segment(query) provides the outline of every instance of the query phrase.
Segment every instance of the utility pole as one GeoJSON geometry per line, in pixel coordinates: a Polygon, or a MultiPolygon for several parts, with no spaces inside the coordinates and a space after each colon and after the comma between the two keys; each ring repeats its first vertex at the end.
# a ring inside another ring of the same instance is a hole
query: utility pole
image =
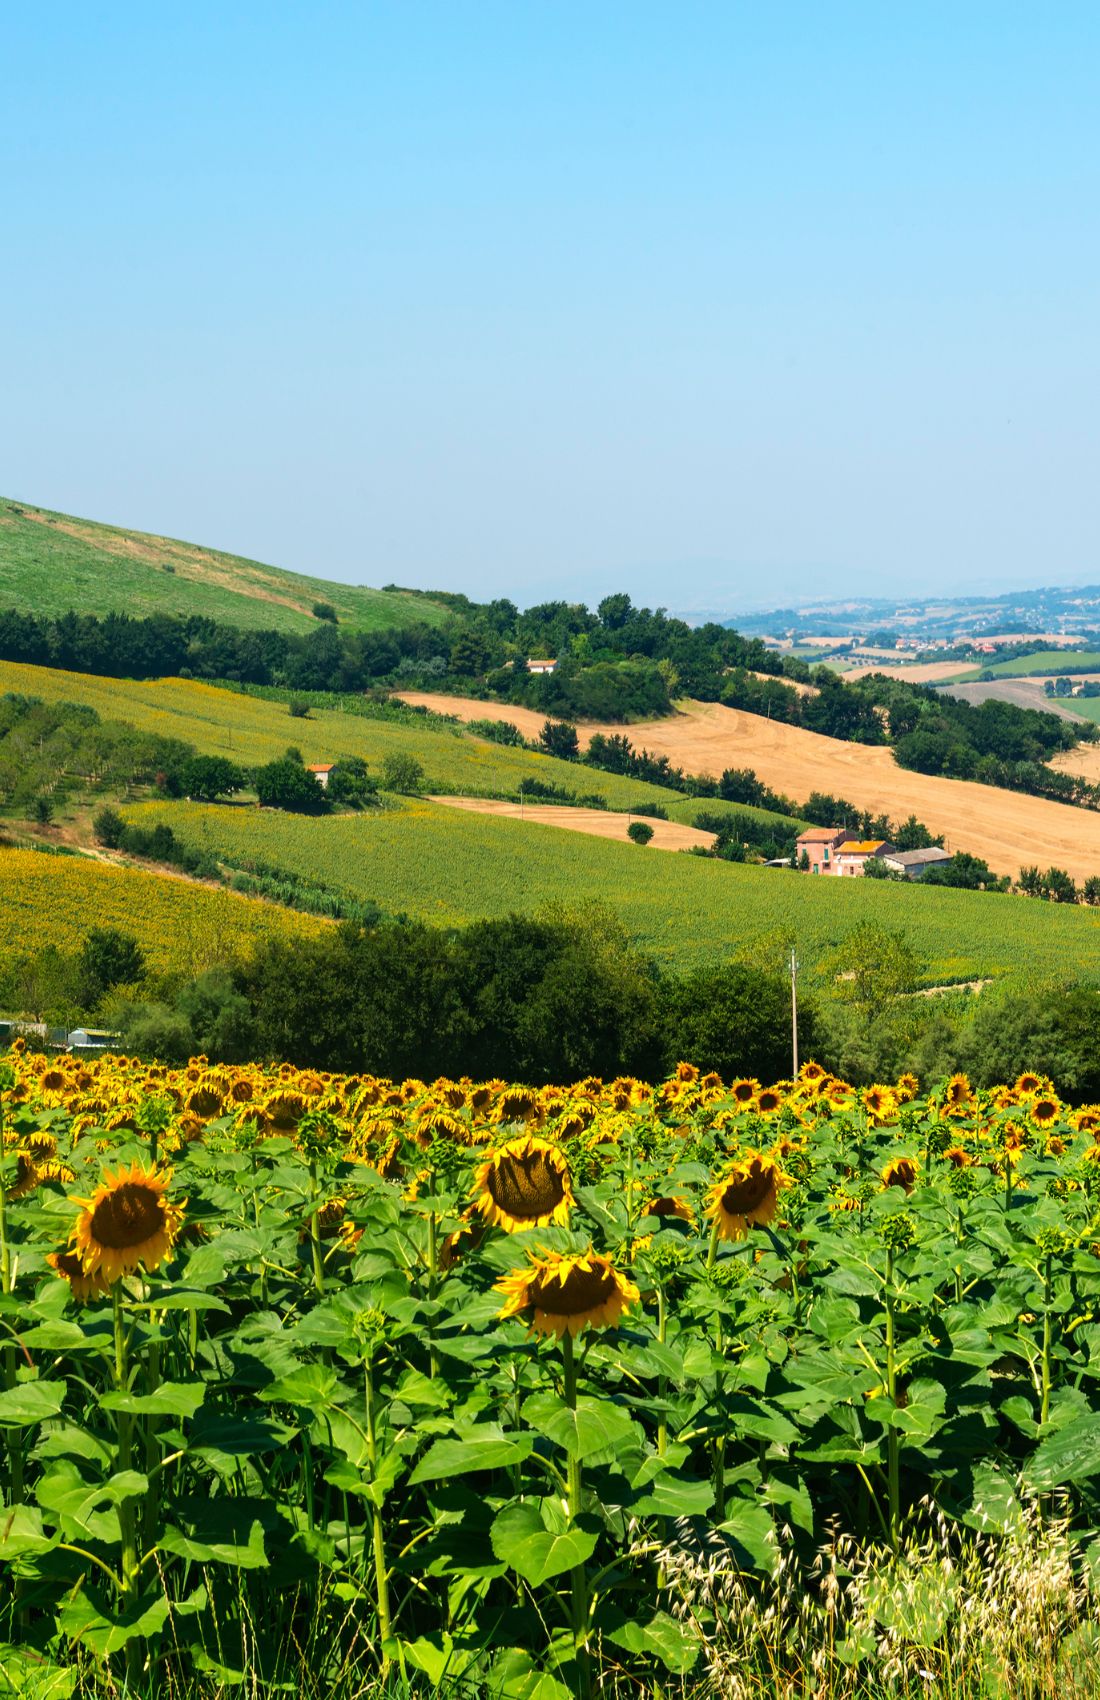
{"type": "Polygon", "coordinates": [[[792,1079],[797,1078],[799,1069],[798,1021],[797,985],[798,961],[794,947],[791,948],[790,960],[791,1002],[792,1044],[792,1079]]]}

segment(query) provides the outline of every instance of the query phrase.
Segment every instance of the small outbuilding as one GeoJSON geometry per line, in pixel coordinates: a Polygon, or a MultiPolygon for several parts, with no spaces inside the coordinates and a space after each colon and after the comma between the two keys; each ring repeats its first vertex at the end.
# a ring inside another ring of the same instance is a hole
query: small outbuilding
{"type": "Polygon", "coordinates": [[[336,763],[327,763],[325,764],[307,764],[307,770],[315,776],[322,788],[327,790],[331,773],[336,763]]]}
{"type": "Polygon", "coordinates": [[[938,846],[930,847],[903,852],[893,851],[883,857],[884,863],[890,872],[903,874],[907,880],[920,880],[930,867],[952,860],[951,853],[938,846]]]}

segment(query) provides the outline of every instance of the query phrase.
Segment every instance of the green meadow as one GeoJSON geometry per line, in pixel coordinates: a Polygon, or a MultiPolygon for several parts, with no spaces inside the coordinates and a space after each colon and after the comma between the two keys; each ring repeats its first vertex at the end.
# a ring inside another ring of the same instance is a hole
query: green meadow
{"type": "Polygon", "coordinates": [[[241,627],[303,632],[318,624],[311,609],[318,600],[330,603],[345,626],[366,630],[403,626],[418,621],[439,624],[450,618],[447,609],[426,597],[334,583],[322,577],[303,575],[198,545],[60,514],[10,499],[0,499],[0,607],[11,606],[43,615],[124,613],[138,618],[157,614],[202,616],[241,627]]]}

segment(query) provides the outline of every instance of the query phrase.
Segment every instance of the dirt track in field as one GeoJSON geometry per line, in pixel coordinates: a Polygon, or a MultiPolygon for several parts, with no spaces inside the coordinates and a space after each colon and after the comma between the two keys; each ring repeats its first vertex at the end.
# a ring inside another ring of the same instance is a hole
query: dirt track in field
{"type": "Polygon", "coordinates": [[[553,826],[601,837],[628,841],[628,827],[632,820],[642,820],[653,829],[653,837],[648,847],[673,851],[687,850],[695,846],[711,847],[716,835],[683,824],[588,808],[563,805],[521,804],[498,800],[458,796],[435,795],[430,798],[432,802],[475,812],[523,820],[530,823],[553,826]]]}
{"type": "MultiPolygon", "coordinates": [[[[580,728],[582,742],[595,731],[625,733],[635,747],[662,754],[689,773],[719,775],[724,768],[752,768],[766,785],[800,803],[814,790],[842,796],[860,808],[901,821],[912,812],[936,834],[944,834],[948,850],[964,850],[985,859],[996,873],[1016,876],[1022,866],[1063,867],[1078,881],[1100,872],[1100,813],[981,785],[923,775],[898,768],[889,747],[850,744],[716,704],[685,703],[677,714],[662,720],[624,726],[590,724],[580,728]]],[[[404,699],[466,720],[492,718],[510,721],[531,737],[537,736],[547,716],[534,710],[430,693],[401,693],[404,699]]],[[[1100,746],[1090,746],[1059,759],[1058,765],[1100,780],[1100,746]]]]}
{"type": "Polygon", "coordinates": [[[958,661],[891,665],[884,662],[860,662],[841,675],[847,681],[854,681],[879,672],[892,679],[915,684],[928,684],[951,678],[971,669],[973,664],[958,661]]]}

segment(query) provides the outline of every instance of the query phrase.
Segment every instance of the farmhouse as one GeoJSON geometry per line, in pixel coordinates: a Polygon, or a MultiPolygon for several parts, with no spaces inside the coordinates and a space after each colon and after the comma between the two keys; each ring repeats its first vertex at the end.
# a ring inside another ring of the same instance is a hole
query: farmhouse
{"type": "Polygon", "coordinates": [[[322,788],[327,790],[331,773],[336,763],[326,763],[324,764],[308,764],[307,770],[315,776],[322,788]]]}
{"type": "Polygon", "coordinates": [[[537,659],[529,658],[527,662],[527,669],[530,674],[536,674],[540,675],[551,674],[556,670],[557,664],[556,659],[537,659]]]}
{"type": "Polygon", "coordinates": [[[867,863],[872,858],[882,858],[894,849],[887,841],[881,840],[860,841],[846,840],[837,847],[834,856],[833,873],[842,876],[863,875],[867,863]]]}
{"type": "Polygon", "coordinates": [[[931,846],[926,848],[903,852],[892,851],[882,857],[887,868],[893,873],[900,873],[910,880],[920,880],[931,866],[951,860],[951,854],[939,846],[931,846]]]}
{"type": "Polygon", "coordinates": [[[835,872],[834,855],[839,846],[847,837],[845,829],[837,827],[815,827],[799,835],[796,841],[796,861],[801,864],[803,855],[807,858],[810,873],[818,874],[835,872]]]}

